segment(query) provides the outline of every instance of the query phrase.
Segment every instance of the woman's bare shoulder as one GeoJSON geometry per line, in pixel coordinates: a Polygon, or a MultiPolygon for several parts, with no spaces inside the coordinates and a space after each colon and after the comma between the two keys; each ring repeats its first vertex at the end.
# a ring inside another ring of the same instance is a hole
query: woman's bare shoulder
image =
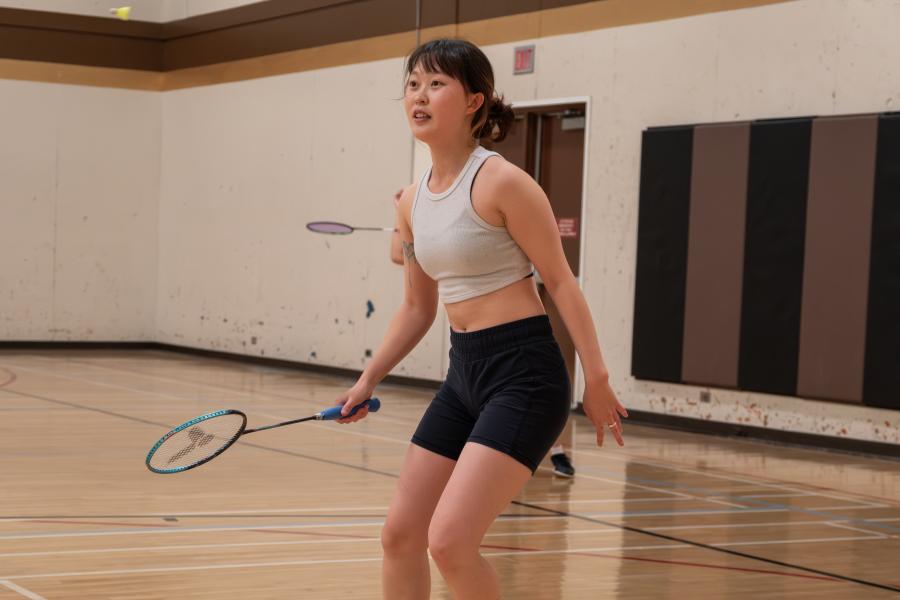
{"type": "Polygon", "coordinates": [[[531,191],[537,184],[529,174],[516,165],[498,156],[488,158],[482,167],[478,177],[481,181],[481,191],[490,197],[495,197],[499,200],[515,196],[515,192],[531,191]]]}

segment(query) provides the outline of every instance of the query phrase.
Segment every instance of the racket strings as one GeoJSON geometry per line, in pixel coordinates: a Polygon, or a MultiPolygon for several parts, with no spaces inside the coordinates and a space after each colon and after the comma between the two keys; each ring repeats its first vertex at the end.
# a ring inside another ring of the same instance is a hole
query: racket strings
{"type": "Polygon", "coordinates": [[[167,470],[183,468],[209,459],[228,447],[240,433],[244,423],[244,417],[238,414],[227,414],[208,419],[177,432],[170,436],[157,448],[150,461],[150,467],[167,470]]]}

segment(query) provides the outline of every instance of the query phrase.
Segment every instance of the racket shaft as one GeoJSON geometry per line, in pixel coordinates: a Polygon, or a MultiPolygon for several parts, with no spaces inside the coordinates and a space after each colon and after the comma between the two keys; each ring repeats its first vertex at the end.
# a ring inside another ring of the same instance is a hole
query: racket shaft
{"type": "MultiPolygon", "coordinates": [[[[341,412],[342,406],[334,406],[312,416],[298,419],[291,420],[257,428],[244,430],[242,435],[276,428],[301,422],[312,420],[334,420],[342,418],[341,412]]],[[[371,398],[353,408],[348,417],[356,414],[362,407],[368,407],[371,412],[376,412],[380,407],[380,401],[376,398],[371,398]]]]}
{"type": "Polygon", "coordinates": [[[313,416],[291,420],[270,425],[251,429],[246,429],[242,435],[276,428],[288,425],[311,420],[315,420],[318,418],[318,414],[313,416]]]}

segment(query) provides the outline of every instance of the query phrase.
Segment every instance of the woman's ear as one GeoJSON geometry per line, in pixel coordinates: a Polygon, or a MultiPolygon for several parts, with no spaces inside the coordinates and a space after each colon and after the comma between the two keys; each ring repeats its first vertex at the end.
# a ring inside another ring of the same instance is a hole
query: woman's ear
{"type": "Polygon", "coordinates": [[[478,92],[480,93],[471,94],[469,97],[467,107],[466,114],[472,114],[476,112],[480,109],[484,102],[485,94],[478,92]]]}

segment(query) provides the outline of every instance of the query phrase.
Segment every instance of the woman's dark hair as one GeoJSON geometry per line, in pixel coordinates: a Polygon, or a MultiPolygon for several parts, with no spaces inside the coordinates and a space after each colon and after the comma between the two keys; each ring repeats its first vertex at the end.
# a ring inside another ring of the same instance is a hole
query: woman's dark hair
{"type": "Polygon", "coordinates": [[[407,78],[418,64],[428,72],[441,72],[460,81],[467,93],[482,93],[484,97],[483,105],[472,115],[472,133],[474,138],[479,139],[487,138],[493,141],[502,141],[506,136],[515,118],[514,112],[510,105],[505,103],[502,95],[497,95],[494,86],[494,77],[491,64],[483,52],[475,45],[465,40],[444,38],[430,41],[422,44],[414,50],[407,59],[405,72],[407,78]]]}

